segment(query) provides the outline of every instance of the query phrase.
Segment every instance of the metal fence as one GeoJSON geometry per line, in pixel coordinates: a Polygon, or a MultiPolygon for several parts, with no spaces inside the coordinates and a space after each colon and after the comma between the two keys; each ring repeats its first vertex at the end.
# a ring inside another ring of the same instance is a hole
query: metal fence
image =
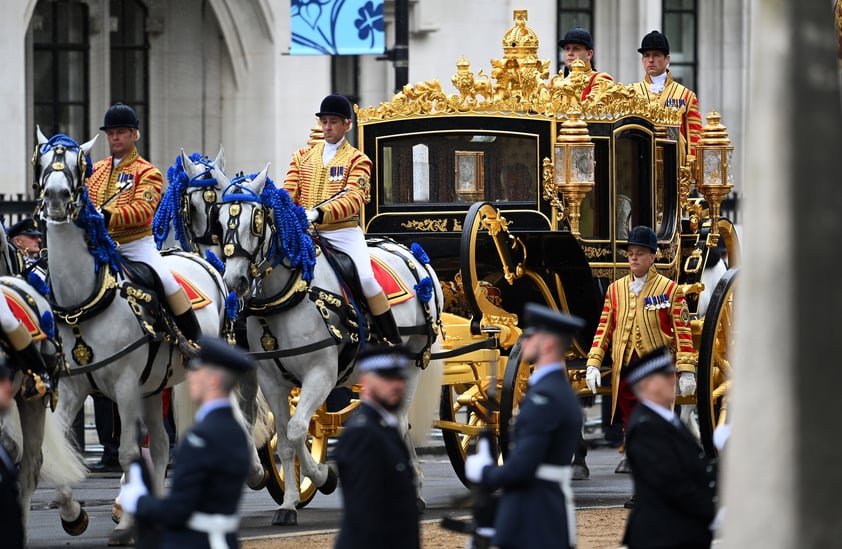
{"type": "Polygon", "coordinates": [[[35,209],[37,201],[34,199],[27,198],[24,194],[20,193],[13,195],[8,195],[4,193],[0,193],[0,219],[5,227],[9,227],[15,223],[26,218],[31,217],[35,209]]]}

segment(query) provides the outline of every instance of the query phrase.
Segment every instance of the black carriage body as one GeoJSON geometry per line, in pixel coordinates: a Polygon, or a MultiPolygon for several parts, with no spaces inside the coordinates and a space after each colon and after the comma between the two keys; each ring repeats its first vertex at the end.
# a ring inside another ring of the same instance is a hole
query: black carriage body
{"type": "Polygon", "coordinates": [[[698,242],[699,234],[681,236],[677,128],[658,131],[654,123],[636,115],[609,121],[591,121],[586,125],[595,150],[595,186],[582,203],[580,234],[571,233],[567,218],[561,217],[544,195],[543,166],[545,158],[554,161],[554,147],[563,119],[509,112],[489,115],[463,114],[417,116],[359,124],[360,147],[373,161],[371,200],[364,210],[363,227],[369,236],[388,236],[408,245],[414,241],[424,247],[441,279],[449,282],[462,270],[460,244],[468,211],[473,203],[485,202],[498,209],[508,222],[508,233],[523,244],[524,256],[515,258],[544,281],[538,284],[534,277],[521,277],[509,283],[503,279],[499,254],[492,239],[476,241],[476,270],[480,278],[500,290],[501,307],[519,316],[526,301],[548,302],[586,319],[589,327],[580,335],[579,350],[585,353],[596,328],[605,291],[610,282],[628,273],[626,252],[621,248],[632,225],[656,226],[660,245],[656,263],[660,273],[680,281],[681,266],[698,242]]]}

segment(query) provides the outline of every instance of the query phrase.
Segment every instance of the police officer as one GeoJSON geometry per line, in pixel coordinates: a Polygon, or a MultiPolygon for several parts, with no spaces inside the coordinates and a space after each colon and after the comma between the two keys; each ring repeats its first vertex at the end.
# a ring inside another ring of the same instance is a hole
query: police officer
{"type": "Polygon", "coordinates": [[[403,403],[406,392],[408,370],[415,364],[404,346],[369,345],[360,355],[357,361],[362,389],[360,407],[347,421],[335,449],[335,458],[342,487],[344,511],[340,530],[335,547],[339,549],[411,549],[420,547],[419,536],[419,512],[416,502],[417,477],[406,445],[399,432],[396,413],[403,403]]]}
{"type": "Polygon", "coordinates": [[[364,234],[359,225],[360,210],[370,199],[371,160],[363,153],[348,143],[345,137],[352,124],[352,105],[346,97],[338,94],[325,96],[317,113],[324,135],[324,140],[294,152],[283,186],[295,203],[305,207],[308,221],[316,226],[322,239],[350,256],[358,271],[361,287],[379,334],[384,340],[396,345],[402,342],[388,299],[374,276],[364,234]]]}
{"type": "MultiPolygon", "coordinates": [[[[22,549],[24,545],[24,529],[21,504],[19,499],[18,476],[18,469],[7,450],[0,444],[0,531],[3,537],[3,546],[12,549],[22,549]]],[[[13,381],[14,373],[7,367],[5,359],[0,352],[0,414],[4,415],[13,405],[13,381]]]]}
{"type": "Polygon", "coordinates": [[[201,336],[198,357],[190,361],[187,380],[191,398],[202,405],[196,413],[196,424],[185,436],[178,448],[170,493],[162,499],[151,495],[142,480],[140,466],[134,463],[129,470],[129,481],[121,490],[120,501],[124,510],[135,514],[137,521],[161,526],[161,548],[180,549],[206,548],[219,549],[238,547],[237,531],[239,523],[238,506],[250,466],[250,450],[246,435],[231,408],[230,393],[241,376],[255,367],[253,361],[245,354],[218,337],[201,336]]]}
{"type": "Polygon", "coordinates": [[[43,237],[43,233],[37,227],[34,219],[30,218],[26,218],[11,226],[7,232],[7,237],[12,243],[20,254],[25,264],[24,267],[35,263],[41,256],[41,246],[43,237]]]}
{"type": "Polygon", "coordinates": [[[636,406],[628,425],[626,435],[626,454],[630,462],[637,501],[629,515],[623,542],[631,549],[661,548],[686,549],[705,549],[711,546],[712,536],[710,527],[715,517],[715,499],[716,473],[714,465],[709,461],[691,433],[687,430],[672,410],[675,398],[675,377],[677,373],[669,347],[659,347],[630,364],[627,379],[641,403],[636,406]]]}
{"type": "MultiPolygon", "coordinates": [[[[91,175],[87,182],[90,199],[101,212],[111,237],[119,244],[121,254],[129,260],[146,263],[155,271],[162,283],[166,300],[177,326],[189,342],[196,343],[201,331],[189,298],[163,261],[154,241],[152,229],[153,216],[162,196],[163,179],[160,171],[148,161],[140,156],[135,145],[140,136],[138,119],[133,109],[122,103],[116,103],[105,113],[103,126],[99,129],[106,132],[111,155],[95,164],[91,175]]],[[[196,354],[193,345],[185,344],[181,346],[188,355],[196,354]]]]}
{"type": "Polygon", "coordinates": [[[532,549],[574,547],[576,542],[576,526],[570,482],[572,474],[571,464],[582,426],[582,415],[578,399],[570,386],[564,356],[571,344],[573,335],[585,325],[582,319],[557,312],[539,304],[527,303],[524,310],[524,320],[527,327],[521,338],[524,359],[535,365],[513,429],[512,446],[504,465],[496,466],[489,452],[481,451],[468,457],[465,464],[466,477],[488,491],[503,490],[496,515],[493,545],[505,549],[527,548],[532,549]]]}

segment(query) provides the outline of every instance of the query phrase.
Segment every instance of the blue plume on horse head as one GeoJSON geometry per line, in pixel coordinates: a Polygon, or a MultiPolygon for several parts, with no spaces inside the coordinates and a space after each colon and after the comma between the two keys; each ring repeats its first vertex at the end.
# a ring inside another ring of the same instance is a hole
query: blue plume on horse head
{"type": "MultiPolygon", "coordinates": [[[[193,248],[187,238],[182,217],[179,213],[182,205],[182,201],[186,196],[186,191],[190,183],[186,170],[183,164],[181,154],[176,156],[174,164],[167,169],[167,176],[168,186],[153,217],[153,233],[157,247],[161,249],[163,243],[169,235],[170,223],[172,223],[175,237],[179,242],[182,248],[189,251],[193,248]]],[[[202,163],[212,169],[212,164],[198,152],[194,152],[188,158],[195,163],[202,163]]]]}
{"type": "Polygon", "coordinates": [[[312,281],[316,257],[314,243],[308,231],[309,225],[303,208],[293,202],[288,192],[284,189],[275,187],[268,179],[261,194],[261,202],[272,210],[277,230],[277,237],[281,257],[286,257],[292,267],[301,269],[303,279],[308,282],[312,281]]]}
{"type": "MultiPolygon", "coordinates": [[[[81,149],[80,144],[72,138],[64,134],[55,134],[40,148],[40,154],[43,155],[55,148],[61,146],[70,151],[78,154],[81,149]]],[[[93,164],[89,155],[85,154],[86,164],[85,173],[83,174],[85,179],[92,175],[93,164]]]]}

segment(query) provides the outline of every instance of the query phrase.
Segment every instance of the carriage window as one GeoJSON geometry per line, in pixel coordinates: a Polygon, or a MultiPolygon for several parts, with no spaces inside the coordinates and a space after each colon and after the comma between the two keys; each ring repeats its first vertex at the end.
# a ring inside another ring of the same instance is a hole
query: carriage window
{"type": "Polygon", "coordinates": [[[413,135],[380,140],[377,169],[381,191],[379,201],[384,205],[419,203],[470,203],[480,200],[495,202],[528,202],[537,203],[540,173],[537,136],[483,134],[475,132],[444,132],[439,134],[413,135]]]}

